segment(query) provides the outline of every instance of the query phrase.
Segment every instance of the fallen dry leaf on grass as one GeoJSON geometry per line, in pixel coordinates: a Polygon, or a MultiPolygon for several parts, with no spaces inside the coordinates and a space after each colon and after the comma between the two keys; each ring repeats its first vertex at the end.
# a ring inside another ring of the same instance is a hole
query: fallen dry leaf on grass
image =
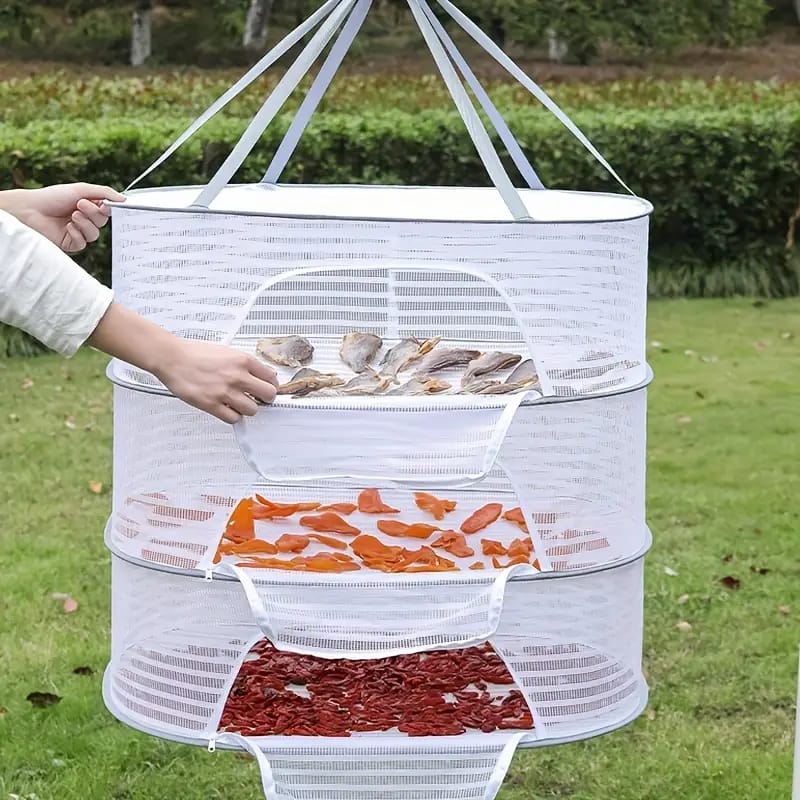
{"type": "Polygon", "coordinates": [[[790,606],[786,605],[780,605],[782,606],[778,606],[778,612],[782,615],[786,615],[790,614],[791,609],[790,606]]]}
{"type": "Polygon", "coordinates": [[[75,430],[77,426],[72,415],[71,415],[66,418],[65,423],[66,427],[71,430],[75,430]]]}
{"type": "Polygon", "coordinates": [[[690,598],[689,594],[684,594],[677,598],[677,603],[682,605],[686,603],[687,603],[690,598]]]}
{"type": "Polygon", "coordinates": [[[758,351],[762,351],[768,347],[769,343],[765,341],[757,341],[753,343],[754,350],[755,349],[758,351]]]}
{"type": "Polygon", "coordinates": [[[692,625],[687,621],[679,621],[675,626],[679,631],[684,632],[688,632],[692,631],[692,625]]]}
{"type": "Polygon", "coordinates": [[[769,574],[770,568],[758,567],[751,565],[750,569],[751,573],[759,575],[765,575],[769,574]]]}
{"type": "Polygon", "coordinates": [[[735,556],[732,554],[727,554],[723,556],[722,555],[721,559],[723,563],[730,563],[734,561],[735,561],[735,556]]]}
{"type": "Polygon", "coordinates": [[[63,699],[59,696],[51,693],[34,691],[28,694],[26,698],[35,708],[44,708],[58,704],[63,699]]]}
{"type": "Polygon", "coordinates": [[[95,494],[101,494],[103,490],[103,483],[98,481],[90,480],[88,483],[88,487],[89,491],[95,494]]]}
{"type": "Polygon", "coordinates": [[[737,590],[741,587],[741,582],[739,579],[729,575],[724,577],[719,580],[719,583],[725,588],[729,590],[737,590]]]}
{"type": "Polygon", "coordinates": [[[29,378],[25,378],[22,383],[21,386],[22,390],[27,390],[33,387],[35,385],[34,384],[33,380],[29,378]]]}
{"type": "Polygon", "coordinates": [[[656,718],[656,711],[651,708],[647,710],[647,711],[646,717],[647,716],[648,721],[654,721],[656,718]]]}
{"type": "Polygon", "coordinates": [[[692,417],[687,415],[680,416],[677,420],[679,424],[688,424],[692,422],[692,417]]]}
{"type": "Polygon", "coordinates": [[[677,577],[679,573],[667,565],[665,568],[664,566],[664,574],[670,577],[677,577]]]}
{"type": "Polygon", "coordinates": [[[78,608],[78,603],[69,593],[54,593],[50,596],[55,600],[63,601],[63,609],[64,613],[74,613],[78,608]]]}

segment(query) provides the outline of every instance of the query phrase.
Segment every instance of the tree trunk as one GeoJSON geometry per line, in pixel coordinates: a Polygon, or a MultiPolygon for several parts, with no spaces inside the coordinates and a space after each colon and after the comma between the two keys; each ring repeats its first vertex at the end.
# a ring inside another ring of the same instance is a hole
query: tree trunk
{"type": "Polygon", "coordinates": [[[800,0],[794,0],[794,6],[795,10],[798,20],[799,23],[800,21],[800,0]]]}
{"type": "Polygon", "coordinates": [[[245,49],[252,50],[263,50],[266,44],[269,20],[274,0],[250,0],[245,26],[242,43],[245,49]]]}
{"type": "Polygon", "coordinates": [[[559,38],[555,32],[551,29],[547,30],[548,47],[548,53],[550,61],[561,63],[566,56],[568,51],[568,47],[565,41],[559,38]]]}
{"type": "Polygon", "coordinates": [[[134,6],[132,17],[131,44],[131,55],[130,59],[131,65],[135,67],[142,66],[151,55],[151,38],[153,9],[152,0],[137,0],[134,6]]]}

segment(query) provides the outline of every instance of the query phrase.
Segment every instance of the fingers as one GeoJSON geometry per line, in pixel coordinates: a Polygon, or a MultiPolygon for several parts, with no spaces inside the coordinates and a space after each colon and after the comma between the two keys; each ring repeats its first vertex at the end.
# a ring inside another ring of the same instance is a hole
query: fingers
{"type": "Polygon", "coordinates": [[[234,424],[241,420],[241,414],[240,414],[228,406],[224,405],[219,405],[207,410],[213,415],[225,423],[234,424]]]}
{"type": "Polygon", "coordinates": [[[66,232],[61,246],[64,251],[68,253],[76,253],[82,251],[86,246],[87,242],[81,232],[73,222],[68,222],[66,228],[66,232]]]}
{"type": "Polygon", "coordinates": [[[87,219],[99,229],[106,225],[110,217],[110,211],[106,206],[98,204],[87,199],[80,199],[77,204],[77,212],[87,219]]]}
{"type": "Polygon", "coordinates": [[[256,358],[249,355],[246,366],[250,374],[261,381],[269,383],[276,387],[279,385],[279,382],[276,371],[256,358]]]}
{"type": "Polygon", "coordinates": [[[80,212],[75,210],[71,217],[71,222],[83,237],[85,243],[96,241],[99,237],[99,229],[94,223],[80,212]]]}
{"type": "Polygon", "coordinates": [[[276,397],[277,389],[277,377],[272,381],[266,381],[251,377],[244,384],[244,391],[253,397],[265,403],[272,403],[276,397]]]}
{"type": "Polygon", "coordinates": [[[254,416],[258,411],[259,406],[254,399],[243,392],[231,396],[228,400],[226,404],[239,414],[246,416],[254,416]]]}

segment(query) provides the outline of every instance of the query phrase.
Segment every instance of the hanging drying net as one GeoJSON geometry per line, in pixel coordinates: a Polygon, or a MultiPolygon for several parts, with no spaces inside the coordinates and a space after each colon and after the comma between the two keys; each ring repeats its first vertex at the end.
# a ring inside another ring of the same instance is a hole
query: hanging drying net
{"type": "Polygon", "coordinates": [[[547,190],[428,1],[407,2],[491,180],[492,188],[283,185],[278,180],[368,12],[372,0],[328,0],[204,112],[135,182],[147,177],[272,64],[296,46],[300,51],[207,186],[131,189],[125,203],[113,204],[113,278],[117,300],[182,337],[227,344],[273,363],[282,387],[274,405],[230,428],[175,400],[153,375],[116,360],[108,369],[115,388],[113,512],[105,536],[113,555],[112,659],[103,684],[106,704],[119,719],[149,734],[215,749],[245,749],[257,758],[269,800],[493,799],[517,747],[557,744],[612,731],[639,715],[648,695],[641,668],[643,558],[650,542],[644,510],[646,384],[645,324],[649,203],[633,194],[591,143],[550,98],[448,0],[433,5],[545,105],[624,189],[621,194],[547,190]],[[234,186],[235,173],[319,57],[322,64],[260,183],[234,186]],[[526,186],[515,188],[483,120],[487,119],[526,186]]]}

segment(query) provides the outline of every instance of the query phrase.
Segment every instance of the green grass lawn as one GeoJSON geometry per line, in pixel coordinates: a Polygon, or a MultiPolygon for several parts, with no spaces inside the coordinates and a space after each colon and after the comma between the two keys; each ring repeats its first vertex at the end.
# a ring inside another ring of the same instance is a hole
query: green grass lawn
{"type": "MultiPolygon", "coordinates": [[[[506,800],[567,797],[581,800],[789,800],[797,652],[800,641],[800,468],[800,300],[763,303],[740,301],[664,301],[650,306],[649,356],[657,376],[649,400],[649,519],[656,539],[647,566],[645,664],[652,692],[649,712],[628,728],[592,742],[517,754],[501,797],[506,800]],[[742,581],[739,590],[727,590],[719,581],[728,574],[742,581]],[[679,621],[691,622],[691,632],[676,629],[679,621]]],[[[254,766],[242,757],[165,743],[125,729],[103,709],[99,686],[109,647],[109,559],[101,538],[109,507],[111,439],[110,392],[101,355],[85,352],[70,362],[53,357],[0,361],[0,741],[0,800],[16,795],[27,800],[207,800],[251,800],[261,793],[254,766]],[[38,710],[25,699],[33,690],[61,695],[60,704],[38,710]],[[80,603],[77,612],[66,615],[53,592],[69,592],[80,603]],[[89,490],[89,481],[103,482],[101,495],[89,490]],[[90,676],[72,673],[83,665],[96,671],[90,676]]]]}

